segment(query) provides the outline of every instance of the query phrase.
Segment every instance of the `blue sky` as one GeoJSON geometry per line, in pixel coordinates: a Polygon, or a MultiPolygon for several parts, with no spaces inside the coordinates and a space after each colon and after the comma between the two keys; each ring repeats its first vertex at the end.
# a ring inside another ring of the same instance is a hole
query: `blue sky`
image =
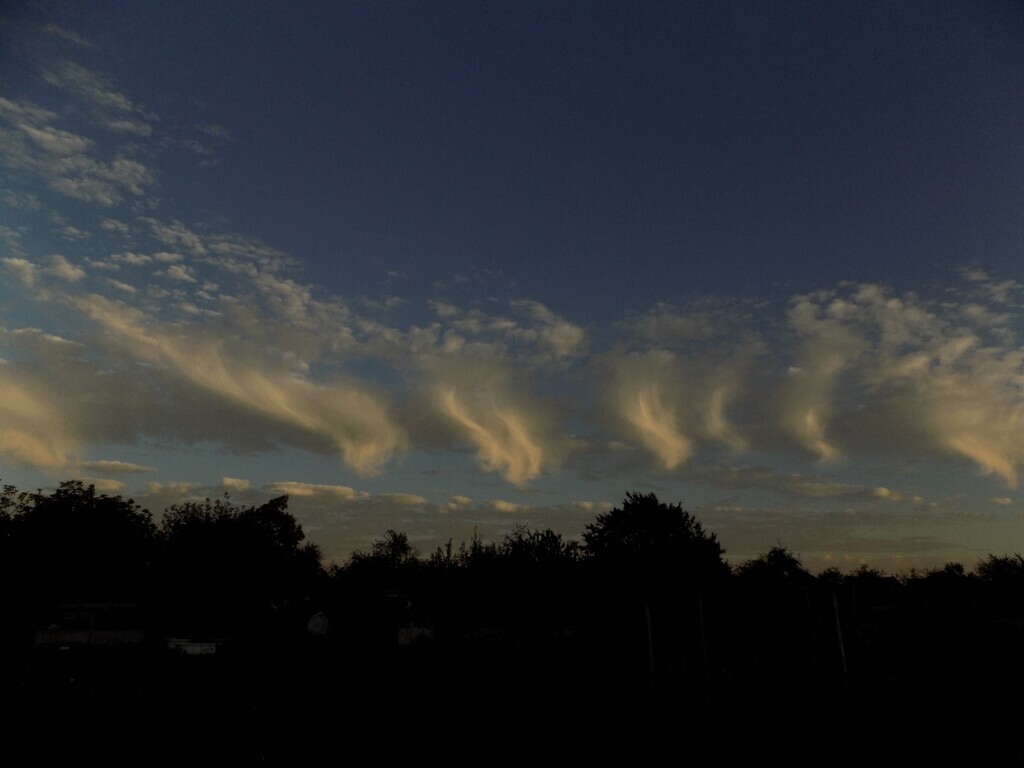
{"type": "Polygon", "coordinates": [[[244,504],[289,492],[292,509],[330,558],[340,559],[390,528],[405,530],[422,549],[523,523],[573,534],[630,490],[652,491],[695,512],[738,562],[782,541],[813,567],[871,565],[897,571],[1024,549],[1017,492],[1024,447],[1020,250],[1024,237],[1024,50],[1024,15],[1011,3],[929,5],[917,3],[111,3],[9,3],[0,19],[0,463],[3,481],[34,489],[76,476],[160,510],[172,502],[228,493],[244,504]]]}

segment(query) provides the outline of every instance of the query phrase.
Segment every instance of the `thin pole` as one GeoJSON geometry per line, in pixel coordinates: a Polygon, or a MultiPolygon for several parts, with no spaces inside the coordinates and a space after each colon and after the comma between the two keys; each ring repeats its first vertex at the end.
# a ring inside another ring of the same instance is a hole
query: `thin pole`
{"type": "Polygon", "coordinates": [[[838,602],[836,594],[833,590],[832,597],[836,631],[841,659],[844,689],[848,689],[847,668],[847,663],[845,649],[841,627],[838,602]]]}
{"type": "Polygon", "coordinates": [[[648,601],[645,605],[646,626],[649,664],[649,669],[651,688],[653,693],[655,689],[655,669],[652,630],[650,603],[648,601]]]}

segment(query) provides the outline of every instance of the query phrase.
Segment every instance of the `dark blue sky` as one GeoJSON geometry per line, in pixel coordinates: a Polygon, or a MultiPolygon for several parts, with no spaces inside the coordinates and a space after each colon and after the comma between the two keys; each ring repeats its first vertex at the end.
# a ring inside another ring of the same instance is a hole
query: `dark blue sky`
{"type": "Polygon", "coordinates": [[[563,307],[575,321],[597,322],[608,304],[635,308],[696,293],[759,294],[775,283],[806,290],[846,280],[884,280],[902,289],[944,279],[958,266],[975,260],[1001,270],[1013,269],[1022,238],[1023,16],[1012,4],[828,3],[514,3],[459,3],[193,3],[114,4],[67,11],[105,54],[113,52],[123,84],[166,121],[229,124],[233,140],[220,167],[201,173],[168,167],[160,183],[188,219],[224,216],[233,225],[324,266],[332,290],[369,292],[388,268],[431,282],[439,271],[502,270],[522,293],[563,307]],[[574,301],[581,270],[590,275],[586,301],[574,301]]]}
{"type": "MultiPolygon", "coordinates": [[[[0,464],[29,484],[88,470],[114,488],[207,489],[225,480],[239,493],[270,492],[271,484],[353,505],[352,522],[406,508],[505,521],[513,508],[572,530],[580,516],[642,484],[688,500],[755,550],[763,520],[805,541],[817,557],[901,557],[917,547],[943,559],[965,539],[993,541],[1007,517],[976,533],[951,532],[960,493],[980,515],[1014,508],[1024,414],[1020,352],[1020,253],[1024,235],[1024,14],[1016,3],[807,2],[609,3],[10,3],[0,17],[1,244],[1,367],[0,464]],[[851,509],[881,521],[829,533],[851,509]],[[876,511],[879,504],[910,511],[894,518],[876,511]]],[[[323,524],[342,550],[360,533],[323,524]]]]}

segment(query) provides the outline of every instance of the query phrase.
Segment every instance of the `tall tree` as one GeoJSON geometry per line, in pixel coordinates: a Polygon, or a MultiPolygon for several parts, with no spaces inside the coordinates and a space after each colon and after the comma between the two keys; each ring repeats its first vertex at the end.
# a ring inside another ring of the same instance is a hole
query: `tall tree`
{"type": "Polygon", "coordinates": [[[225,500],[190,502],[168,508],[160,524],[162,551],[160,572],[165,608],[178,631],[213,632],[233,632],[266,622],[273,613],[289,603],[301,600],[314,590],[321,571],[319,549],[314,545],[306,542],[302,527],[287,510],[288,496],[281,496],[258,506],[238,507],[225,500]]]}
{"type": "Polygon", "coordinates": [[[95,487],[79,481],[66,481],[50,494],[5,494],[12,553],[24,588],[43,602],[138,600],[147,583],[156,530],[149,512],[130,499],[96,493],[95,487]]]}
{"type": "Polygon", "coordinates": [[[706,532],[701,524],[678,504],[667,504],[659,501],[655,494],[627,493],[622,506],[597,516],[595,522],[586,526],[583,535],[587,555],[594,562],[633,582],[639,581],[649,588],[685,583],[695,586],[717,580],[730,572],[723,559],[724,551],[715,534],[706,532]]]}

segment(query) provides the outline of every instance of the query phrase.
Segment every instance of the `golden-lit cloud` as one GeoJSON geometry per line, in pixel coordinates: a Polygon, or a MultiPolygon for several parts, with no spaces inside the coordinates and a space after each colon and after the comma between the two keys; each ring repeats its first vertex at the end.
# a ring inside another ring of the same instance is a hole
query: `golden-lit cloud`
{"type": "Polygon", "coordinates": [[[530,508],[523,505],[504,500],[496,499],[488,501],[488,506],[496,511],[511,514],[522,512],[530,508]]]}
{"type": "Polygon", "coordinates": [[[422,496],[414,494],[392,492],[377,494],[376,498],[385,503],[401,506],[416,506],[430,504],[429,500],[422,496]]]}
{"type": "Polygon", "coordinates": [[[8,365],[0,364],[0,456],[6,462],[46,469],[56,469],[66,466],[70,461],[77,442],[69,433],[56,408],[56,403],[37,387],[9,377],[8,365]]]}
{"type": "Polygon", "coordinates": [[[687,460],[692,454],[692,442],[680,432],[676,415],[673,409],[665,405],[657,384],[639,387],[625,396],[627,401],[623,404],[623,413],[628,423],[633,427],[640,442],[658,457],[665,469],[672,470],[687,460]]]}
{"type": "Polygon", "coordinates": [[[105,477],[103,478],[96,478],[84,476],[79,478],[84,484],[93,486],[97,492],[104,494],[119,494],[127,488],[124,482],[105,477]]]}
{"type": "Polygon", "coordinates": [[[226,476],[221,478],[221,486],[229,490],[238,491],[240,492],[249,490],[250,486],[250,481],[246,479],[229,477],[226,476]]]}
{"type": "Polygon", "coordinates": [[[545,463],[545,449],[529,422],[529,416],[506,405],[500,405],[495,391],[467,396],[451,386],[441,386],[437,392],[437,401],[442,413],[448,416],[459,429],[464,438],[477,449],[476,457],[484,471],[498,471],[511,483],[522,486],[539,475],[545,463]]]}
{"type": "Polygon", "coordinates": [[[296,372],[269,366],[261,368],[252,359],[240,360],[231,355],[225,340],[204,335],[199,338],[151,326],[140,311],[94,294],[77,300],[77,306],[142,361],[164,367],[192,384],[263,416],[329,439],[340,452],[346,464],[360,474],[374,474],[407,441],[402,431],[392,420],[381,400],[366,388],[352,383],[315,384],[296,372]]]}
{"type": "Polygon", "coordinates": [[[336,498],[343,500],[354,500],[365,498],[368,494],[359,492],[348,486],[321,484],[313,484],[293,481],[274,482],[268,487],[271,492],[293,496],[306,497],[322,496],[336,498]]]}
{"type": "Polygon", "coordinates": [[[82,469],[88,472],[95,472],[109,476],[113,476],[130,474],[151,473],[157,471],[154,467],[116,460],[98,460],[81,462],[78,466],[82,469]]]}

